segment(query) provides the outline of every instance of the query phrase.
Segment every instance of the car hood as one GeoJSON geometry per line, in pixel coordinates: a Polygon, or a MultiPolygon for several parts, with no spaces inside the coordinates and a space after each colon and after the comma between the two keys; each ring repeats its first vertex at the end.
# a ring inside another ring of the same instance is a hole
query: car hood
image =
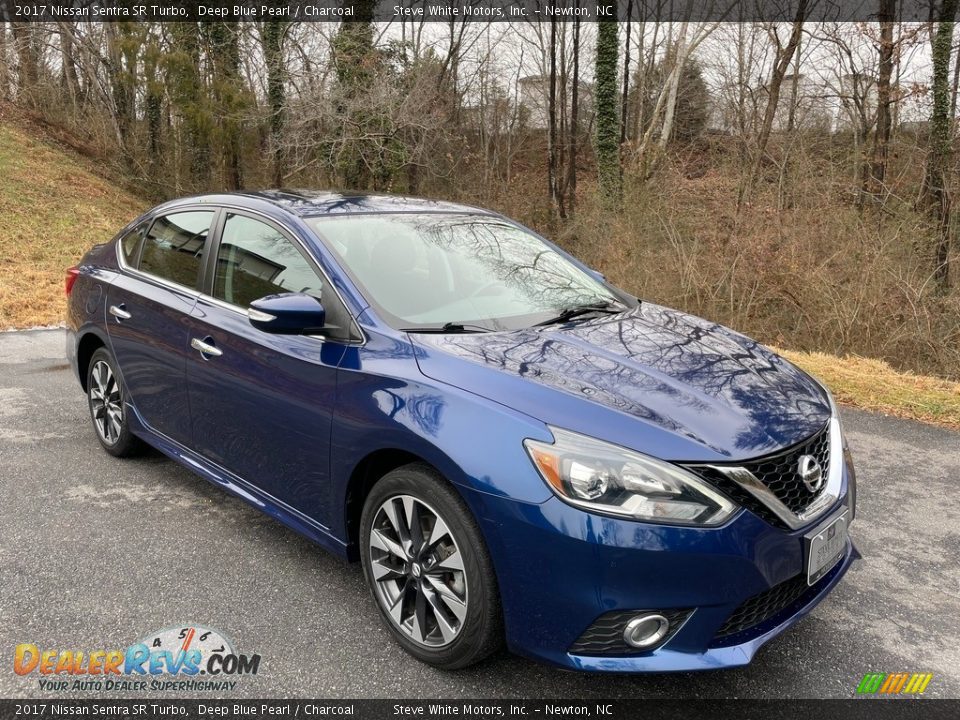
{"type": "Polygon", "coordinates": [[[447,335],[412,334],[420,369],[426,376],[479,395],[539,419],[548,424],[576,431],[669,460],[720,462],[760,456],[797,443],[821,429],[830,417],[829,402],[821,388],[802,371],[756,342],[722,326],[667,308],[643,302],[638,308],[616,315],[607,315],[566,324],[495,333],[447,335]]]}

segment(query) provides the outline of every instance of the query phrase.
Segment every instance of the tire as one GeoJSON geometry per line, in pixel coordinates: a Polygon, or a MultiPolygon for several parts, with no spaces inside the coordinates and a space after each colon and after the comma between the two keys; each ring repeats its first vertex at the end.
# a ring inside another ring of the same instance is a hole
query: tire
{"type": "Polygon", "coordinates": [[[385,623],[396,641],[410,654],[429,665],[446,670],[459,669],[481,661],[503,645],[503,631],[500,598],[492,564],[476,522],[457,492],[431,467],[417,463],[393,470],[374,485],[365,502],[361,520],[361,557],[367,583],[385,623]]]}
{"type": "Polygon", "coordinates": [[[96,436],[104,450],[115,457],[130,457],[142,453],[145,448],[144,442],[132,434],[127,423],[122,384],[116,369],[116,362],[111,354],[104,346],[94,352],[88,365],[87,382],[88,405],[96,436]]]}

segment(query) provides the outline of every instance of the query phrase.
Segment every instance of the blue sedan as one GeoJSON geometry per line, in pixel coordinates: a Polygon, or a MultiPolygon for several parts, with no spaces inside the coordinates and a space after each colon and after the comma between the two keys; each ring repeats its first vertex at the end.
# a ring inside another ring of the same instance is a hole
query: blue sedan
{"type": "Polygon", "coordinates": [[[96,438],[107,453],[124,458],[150,445],[345,559],[359,561],[388,631],[413,657],[450,670],[482,660],[504,644],[517,653],[570,669],[621,672],[708,669],[748,664],[759,647],[804,616],[832,590],[858,555],[847,532],[855,512],[855,477],[837,410],[828,391],[812,378],[753,340],[713,323],[635,298],[541,237],[496,212],[406,197],[274,191],[197,196],[163,204],[137,219],[67,272],[68,323],[67,355],[86,393],[96,438]]]}

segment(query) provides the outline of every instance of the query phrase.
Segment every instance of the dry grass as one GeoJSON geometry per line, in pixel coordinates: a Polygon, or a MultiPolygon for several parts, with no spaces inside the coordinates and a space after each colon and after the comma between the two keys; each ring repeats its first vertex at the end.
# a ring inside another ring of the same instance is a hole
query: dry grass
{"type": "Polygon", "coordinates": [[[73,154],[14,126],[0,123],[0,328],[56,324],[62,321],[64,310],[64,270],[71,266],[93,245],[110,239],[115,232],[144,209],[145,204],[92,172],[73,154]]]}
{"type": "Polygon", "coordinates": [[[838,402],[867,410],[877,411],[896,416],[960,429],[960,383],[933,377],[895,371],[889,364],[882,361],[854,356],[840,357],[817,352],[798,352],[778,349],[777,352],[821,380],[830,388],[838,402]]]}

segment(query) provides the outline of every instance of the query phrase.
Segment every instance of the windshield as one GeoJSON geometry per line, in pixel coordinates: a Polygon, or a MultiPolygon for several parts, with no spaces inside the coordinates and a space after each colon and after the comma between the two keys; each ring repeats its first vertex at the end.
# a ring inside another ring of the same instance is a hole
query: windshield
{"type": "Polygon", "coordinates": [[[531,233],[498,218],[477,215],[413,214],[406,213],[311,219],[307,220],[335,253],[370,302],[390,324],[399,329],[439,329],[449,324],[482,330],[516,329],[529,326],[584,305],[621,306],[624,301],[591,275],[578,268],[531,233]]]}

